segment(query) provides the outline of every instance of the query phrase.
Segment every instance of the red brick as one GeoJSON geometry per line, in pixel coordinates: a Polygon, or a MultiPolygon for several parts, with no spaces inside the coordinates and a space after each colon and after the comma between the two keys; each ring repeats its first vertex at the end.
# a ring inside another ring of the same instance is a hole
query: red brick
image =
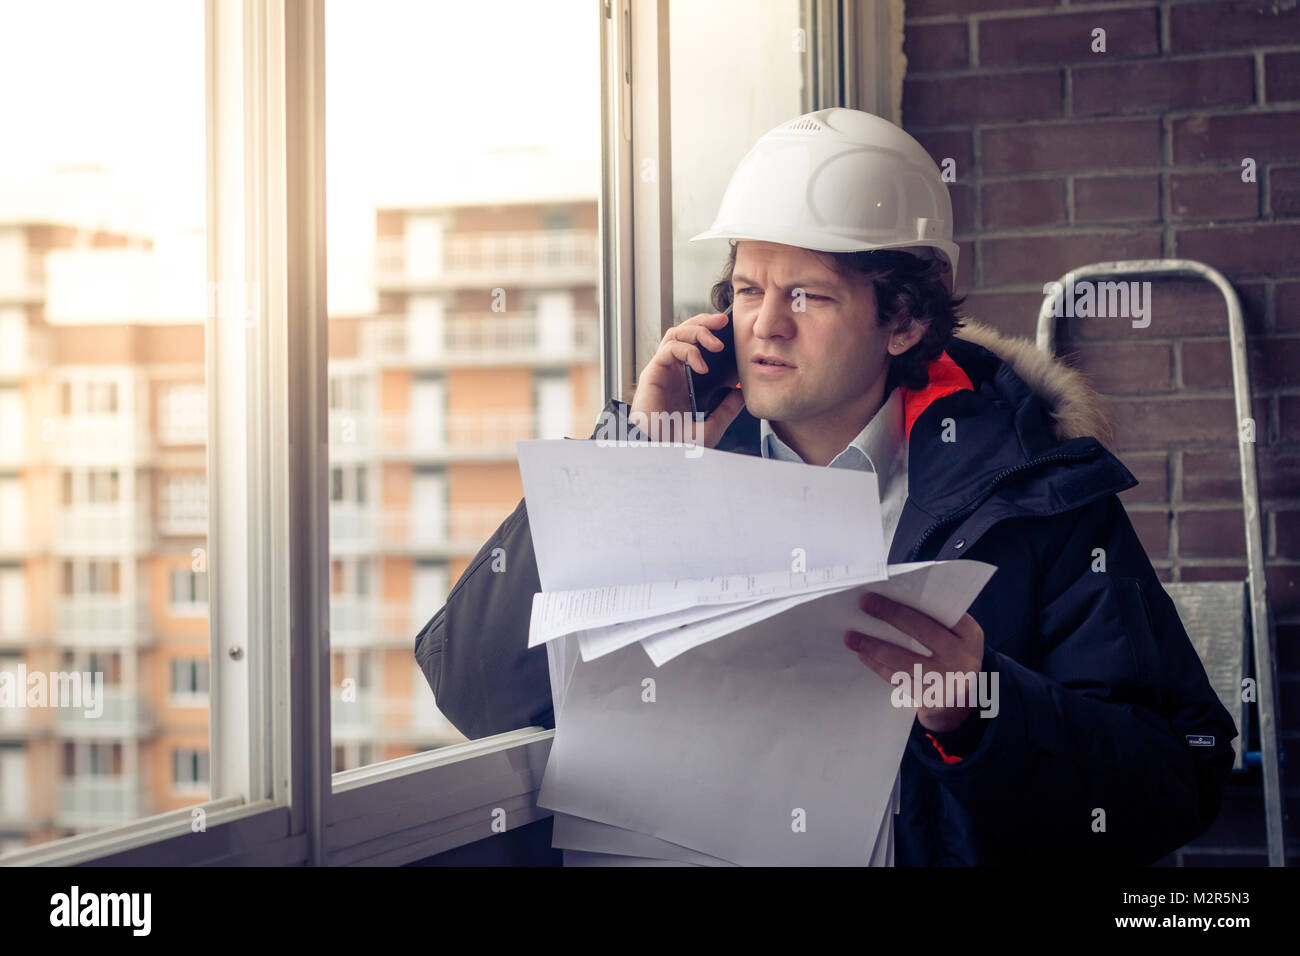
{"type": "Polygon", "coordinates": [[[1168,455],[1162,451],[1157,453],[1131,453],[1123,456],[1122,462],[1140,483],[1136,486],[1121,493],[1120,497],[1126,506],[1130,503],[1150,503],[1169,502],[1169,484],[1168,455]]]}
{"type": "Polygon", "coordinates": [[[1137,258],[1154,258],[1160,255],[1161,236],[1158,229],[1096,234],[1063,233],[1047,236],[1033,236],[984,239],[979,240],[982,263],[982,284],[987,287],[1023,284],[1032,284],[1041,289],[1043,285],[1056,280],[1069,270],[1093,262],[1137,258]]]}
{"type": "Polygon", "coordinates": [[[949,183],[948,188],[949,194],[953,209],[954,234],[958,236],[969,234],[975,230],[974,194],[974,187],[967,183],[949,183]]]}
{"type": "Polygon", "coordinates": [[[1239,166],[1244,158],[1253,158],[1259,166],[1285,159],[1300,158],[1300,110],[1279,110],[1263,113],[1188,116],[1174,119],[1171,125],[1174,162],[1180,164],[1221,160],[1239,166]]]}
{"type": "Polygon", "coordinates": [[[1300,216],[1300,167],[1274,167],[1268,170],[1269,190],[1269,209],[1274,216],[1300,216]]]}
{"type": "MultiPolygon", "coordinates": [[[[956,182],[969,181],[973,175],[973,155],[972,134],[968,131],[921,131],[912,133],[934,160],[942,167],[944,160],[950,158],[954,160],[956,182]]],[[[905,127],[911,132],[910,127],[905,127]]]]}
{"type": "MultiPolygon", "coordinates": [[[[1107,408],[1115,424],[1117,444],[1120,448],[1163,449],[1217,445],[1233,449],[1237,443],[1238,429],[1232,398],[1194,398],[1183,396],[1174,396],[1169,398],[1117,399],[1108,401],[1107,408]]],[[[1256,421],[1267,421],[1267,403],[1257,399],[1254,408],[1256,421]]]]}
{"type": "Polygon", "coordinates": [[[1177,517],[1180,556],[1218,558],[1245,557],[1245,542],[1242,510],[1238,509],[1188,510],[1179,510],[1177,517]]]}
{"type": "MultiPolygon", "coordinates": [[[[1285,338],[1273,337],[1248,341],[1248,350],[1252,389],[1286,387],[1300,383],[1300,338],[1285,338]]],[[[1182,376],[1185,387],[1199,389],[1232,387],[1231,361],[1228,339],[1215,340],[1193,340],[1181,342],[1182,376]]]]}
{"type": "MultiPolygon", "coordinates": [[[[1225,335],[1227,330],[1227,308],[1223,297],[1214,285],[1199,280],[1165,279],[1152,281],[1150,311],[1152,322],[1148,329],[1131,331],[1146,338],[1192,335],[1225,335]]],[[[1234,287],[1241,302],[1248,336],[1265,334],[1262,284],[1236,283],[1234,287]]],[[[1129,324],[1109,325],[1082,317],[1071,324],[1070,337],[1082,339],[1098,339],[1131,338],[1129,324]]]]}
{"type": "Polygon", "coordinates": [[[1035,335],[1037,313],[1043,297],[1037,292],[1013,293],[1004,293],[973,290],[969,295],[963,310],[965,314],[984,324],[990,325],[1004,334],[1033,339],[1035,335]]]}
{"type": "Polygon", "coordinates": [[[1275,287],[1275,327],[1279,332],[1288,331],[1300,331],[1300,282],[1278,282],[1275,287]]]}
{"type": "Polygon", "coordinates": [[[1278,396],[1279,420],[1278,426],[1279,440],[1283,442],[1291,442],[1300,441],[1300,396],[1288,395],[1278,396]]]}
{"type": "Polygon", "coordinates": [[[1060,70],[905,80],[902,109],[907,127],[946,126],[980,123],[1058,118],[1063,115],[1063,78],[1060,70]]]}
{"type": "Polygon", "coordinates": [[[968,29],[964,22],[905,26],[904,35],[904,54],[907,60],[907,74],[912,74],[940,70],[960,69],[969,66],[968,29]]]}
{"type": "Polygon", "coordinates": [[[1264,101],[1269,103],[1300,100],[1300,52],[1268,53],[1265,58],[1264,101]]]}
{"type": "Polygon", "coordinates": [[[1159,179],[1156,175],[1145,176],[1079,177],[1074,180],[1074,199],[1075,221],[1079,223],[1159,220],[1160,216],[1159,179]]]}
{"type": "Polygon", "coordinates": [[[1010,10],[1039,7],[1049,7],[1058,5],[1059,0],[909,0],[905,7],[907,19],[956,14],[966,15],[993,11],[1010,10]]]}
{"type": "Polygon", "coordinates": [[[1113,65],[1077,67],[1072,74],[1074,114],[1080,116],[1099,114],[1118,115],[1146,112],[1160,112],[1172,109],[1251,104],[1254,99],[1254,65],[1252,57],[1218,57],[1192,60],[1128,63],[1113,65]]]}
{"type": "Polygon", "coordinates": [[[1243,182],[1241,173],[1236,169],[1219,172],[1170,174],[1170,220],[1223,220],[1256,218],[1259,214],[1259,190],[1257,182],[1243,182]]]}
{"type": "Polygon", "coordinates": [[[982,170],[985,175],[1051,172],[1061,170],[1109,169],[1127,166],[1154,166],[1160,162],[1160,124],[1158,119],[1133,119],[1006,127],[981,130],[982,170]]]}
{"type": "MultiPolygon", "coordinates": [[[[1266,563],[1265,574],[1270,602],[1275,619],[1300,613],[1300,565],[1286,565],[1266,563]]],[[[1292,712],[1300,712],[1300,707],[1291,706],[1292,712]]]]}
{"type": "MultiPolygon", "coordinates": [[[[1098,390],[1108,395],[1128,395],[1167,392],[1172,389],[1172,352],[1169,345],[1129,343],[1122,347],[1110,345],[1077,347],[1072,350],[1078,368],[1084,372],[1098,390]]],[[[1100,323],[1111,319],[1098,319],[1100,323]]]]}
{"type": "Polygon", "coordinates": [[[1134,510],[1127,513],[1146,554],[1153,560],[1170,558],[1170,513],[1165,510],[1152,511],[1134,510]]]}
{"type": "Polygon", "coordinates": [[[1066,221],[1065,186],[1061,179],[1045,180],[1021,180],[988,184],[981,187],[982,226],[986,229],[1017,227],[1063,225],[1066,221]]]}
{"type": "MultiPolygon", "coordinates": [[[[1205,501],[1217,499],[1241,500],[1242,494],[1239,459],[1234,452],[1183,452],[1182,496],[1184,501],[1205,501]]],[[[1300,468],[1300,452],[1262,444],[1264,436],[1257,434],[1256,451],[1259,495],[1266,501],[1273,498],[1294,496],[1300,468]]]]}
{"type": "Polygon", "coordinates": [[[1176,257],[1202,261],[1229,275],[1273,275],[1300,272],[1300,258],[1295,254],[1300,242],[1300,224],[1285,223],[1177,229],[1175,233],[1176,257]]]}
{"type": "Polygon", "coordinates": [[[1268,0],[1251,0],[1240,2],[1198,4],[1175,4],[1170,9],[1170,49],[1175,54],[1283,45],[1300,43],[1300,11],[1295,6],[1268,0]]]}
{"type": "Polygon", "coordinates": [[[1280,509],[1275,512],[1274,519],[1274,539],[1269,553],[1288,558],[1300,558],[1300,510],[1292,509],[1280,509]]]}
{"type": "Polygon", "coordinates": [[[1015,66],[1050,63],[1101,62],[1113,57],[1155,55],[1160,51],[1155,7],[1148,9],[1109,10],[1067,15],[1047,14],[1027,17],[987,19],[979,22],[979,60],[981,66],[1015,66]],[[1106,53],[1092,52],[1092,31],[1098,28],[1106,30],[1106,53]]]}
{"type": "MultiPolygon", "coordinates": [[[[1278,653],[1276,662],[1279,672],[1295,672],[1300,671],[1300,624],[1287,624],[1279,622],[1275,624],[1277,649],[1278,653]]],[[[1291,820],[1300,819],[1300,816],[1292,815],[1291,820]]],[[[1293,813],[1300,812],[1299,805],[1293,813]]]]}

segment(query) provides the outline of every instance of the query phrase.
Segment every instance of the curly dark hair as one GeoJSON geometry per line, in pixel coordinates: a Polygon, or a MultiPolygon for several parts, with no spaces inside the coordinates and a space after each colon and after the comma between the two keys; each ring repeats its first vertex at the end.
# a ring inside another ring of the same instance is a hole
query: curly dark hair
{"type": "MultiPolygon", "coordinates": [[[[904,331],[915,321],[925,325],[924,337],[905,353],[891,357],[886,384],[886,395],[896,384],[910,390],[922,390],[929,383],[928,364],[940,356],[958,329],[962,328],[961,310],[966,297],[954,297],[947,290],[939,260],[921,258],[908,252],[893,250],[869,250],[849,253],[814,252],[841,277],[856,274],[874,283],[879,326],[884,327],[899,318],[898,331],[904,331]]],[[[725,312],[733,302],[732,279],[738,247],[732,240],[728,261],[719,280],[712,286],[710,299],[715,312],[725,312]]]]}

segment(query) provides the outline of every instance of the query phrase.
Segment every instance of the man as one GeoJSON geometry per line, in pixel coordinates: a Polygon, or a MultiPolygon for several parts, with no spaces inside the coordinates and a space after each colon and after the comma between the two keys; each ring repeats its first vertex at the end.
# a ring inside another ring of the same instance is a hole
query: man
{"type": "MultiPolygon", "coordinates": [[[[959,251],[951,239],[951,207],[937,167],[910,135],[869,114],[837,109],[808,114],[765,135],[735,171],[713,229],[697,238],[735,239],[723,277],[711,290],[714,309],[669,330],[640,377],[630,406],[611,400],[607,415],[687,411],[683,364],[702,372],[723,344],[715,332],[732,322],[739,382],[694,438],[719,450],[877,472],[890,563],[971,557],[999,569],[959,623],[951,630],[914,610],[877,598],[862,609],[908,633],[933,653],[927,658],[863,635],[845,634],[846,658],[889,681],[920,663],[925,673],[997,675],[996,714],[982,714],[966,701],[921,699],[901,768],[901,809],[894,832],[899,865],[1155,861],[1206,830],[1218,812],[1236,733],[1116,496],[1138,482],[1106,447],[1112,441],[1099,399],[1078,374],[1031,347],[972,322],[962,328],[952,290],[959,251]]],[[[472,562],[414,648],[443,713],[470,738],[530,725],[554,726],[544,651],[526,649],[530,603],[539,585],[523,501],[472,562]],[[508,571],[491,573],[491,557],[507,554],[508,571]]],[[[682,489],[682,494],[722,494],[726,489],[682,489]]]]}

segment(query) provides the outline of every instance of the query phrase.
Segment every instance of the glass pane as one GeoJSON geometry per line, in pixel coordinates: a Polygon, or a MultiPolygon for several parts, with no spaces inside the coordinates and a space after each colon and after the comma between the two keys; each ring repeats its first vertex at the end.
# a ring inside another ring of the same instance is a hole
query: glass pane
{"type": "Polygon", "coordinates": [[[0,5],[0,90],[0,124],[8,147],[0,152],[0,537],[0,854],[207,800],[208,704],[206,690],[208,643],[206,568],[204,329],[206,310],[203,0],[49,0],[0,5]],[[172,603],[172,573],[185,575],[182,603],[172,603]],[[191,669],[201,663],[205,674],[201,689],[191,669]]]}
{"type": "Polygon", "coordinates": [[[710,287],[717,281],[730,253],[727,241],[719,239],[690,243],[688,238],[711,227],[725,188],[738,162],[764,132],[802,113],[803,60],[811,55],[800,16],[801,0],[670,0],[670,36],[674,322],[680,322],[702,312],[713,312],[709,299],[710,287]]]}
{"type": "Polygon", "coordinates": [[[333,758],[336,771],[459,742],[464,738],[441,714],[413,655],[414,636],[444,603],[450,587],[523,494],[513,444],[524,437],[589,436],[603,402],[598,350],[599,26],[596,3],[516,0],[486,4],[326,0],[326,36],[331,503],[330,508],[333,758]]]}

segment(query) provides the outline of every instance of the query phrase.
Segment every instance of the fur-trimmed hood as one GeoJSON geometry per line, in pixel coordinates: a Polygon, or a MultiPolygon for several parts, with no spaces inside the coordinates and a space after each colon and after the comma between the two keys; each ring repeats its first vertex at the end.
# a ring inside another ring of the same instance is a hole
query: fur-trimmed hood
{"type": "Polygon", "coordinates": [[[1049,406],[1054,421],[1053,432],[1060,441],[1087,436],[1095,437],[1108,451],[1114,448],[1113,428],[1100,396],[1082,373],[1066,364],[1063,360],[1040,351],[1032,341],[1024,338],[1004,336],[993,328],[966,317],[956,336],[982,347],[998,356],[1049,406]]]}
{"type": "MultiPolygon", "coordinates": [[[[1114,451],[1113,428],[1100,396],[1083,374],[1060,359],[1041,352],[1030,339],[1005,336],[989,326],[969,318],[963,318],[963,325],[956,333],[957,337],[986,349],[1007,364],[1048,407],[1053,420],[1053,433],[1060,442],[1087,436],[1095,437],[1107,450],[1114,451]]],[[[624,389],[621,400],[630,405],[637,389],[634,383],[624,389]]]]}

